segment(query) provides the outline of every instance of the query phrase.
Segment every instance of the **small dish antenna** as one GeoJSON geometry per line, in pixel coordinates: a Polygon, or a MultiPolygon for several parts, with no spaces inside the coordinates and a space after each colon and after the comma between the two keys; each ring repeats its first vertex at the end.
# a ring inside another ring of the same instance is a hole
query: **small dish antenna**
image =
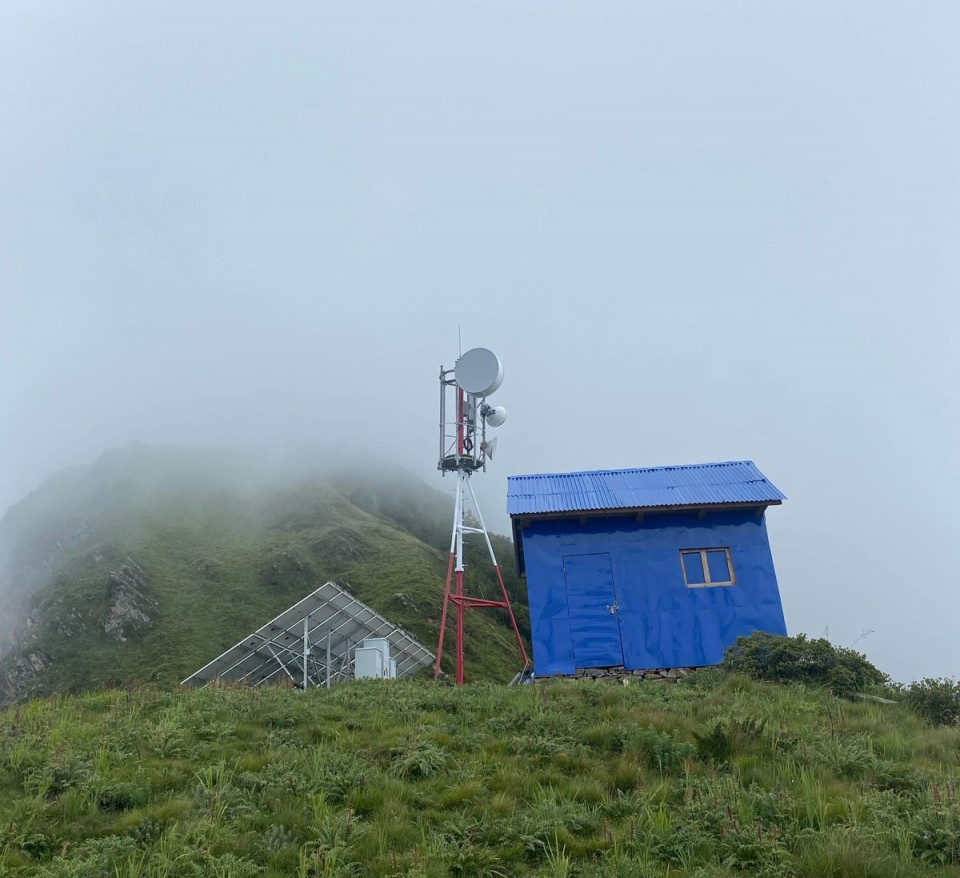
{"type": "Polygon", "coordinates": [[[505,421],[507,417],[507,409],[503,406],[493,406],[483,405],[481,408],[481,414],[485,420],[487,425],[495,428],[501,426],[505,421]]]}
{"type": "Polygon", "coordinates": [[[487,348],[473,348],[460,356],[455,364],[454,371],[457,386],[466,392],[477,397],[485,397],[495,392],[503,381],[503,368],[497,356],[487,348]]]}

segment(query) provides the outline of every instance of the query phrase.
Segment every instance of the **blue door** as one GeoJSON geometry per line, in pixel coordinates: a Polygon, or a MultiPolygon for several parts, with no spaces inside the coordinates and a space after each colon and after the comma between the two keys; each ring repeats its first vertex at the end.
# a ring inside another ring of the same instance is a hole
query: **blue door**
{"type": "Polygon", "coordinates": [[[563,556],[563,565],[569,612],[571,636],[576,668],[595,667],[610,667],[624,665],[617,602],[609,553],[593,554],[563,556]]]}

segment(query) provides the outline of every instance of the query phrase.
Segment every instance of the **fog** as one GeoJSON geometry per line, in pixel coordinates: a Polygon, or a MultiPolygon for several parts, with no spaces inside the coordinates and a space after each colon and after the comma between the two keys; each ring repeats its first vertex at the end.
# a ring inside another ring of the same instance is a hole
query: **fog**
{"type": "Polygon", "coordinates": [[[957,395],[960,264],[960,57],[955,49],[960,10],[954,3],[799,4],[381,3],[73,3],[6,0],[0,13],[0,508],[14,503],[55,471],[131,441],[253,445],[274,449],[314,443],[341,445],[395,461],[438,488],[453,489],[436,471],[438,370],[456,359],[459,344],[496,349],[507,375],[495,401],[509,408],[494,465],[476,481],[489,525],[505,532],[506,474],[751,459],[790,497],[767,517],[789,629],[856,646],[898,679],[957,674],[960,549],[954,512],[960,472],[957,395]]]}

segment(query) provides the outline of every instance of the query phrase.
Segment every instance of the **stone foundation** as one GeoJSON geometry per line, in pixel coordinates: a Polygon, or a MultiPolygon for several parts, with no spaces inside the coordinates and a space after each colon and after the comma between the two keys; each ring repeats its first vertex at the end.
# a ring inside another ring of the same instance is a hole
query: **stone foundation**
{"type": "Polygon", "coordinates": [[[661,683],[675,683],[680,679],[698,669],[694,667],[664,668],[658,669],[634,670],[627,670],[622,667],[612,668],[588,668],[578,669],[574,675],[558,675],[558,679],[571,680],[594,680],[604,682],[618,682],[625,686],[634,683],[656,682],[661,683]]]}

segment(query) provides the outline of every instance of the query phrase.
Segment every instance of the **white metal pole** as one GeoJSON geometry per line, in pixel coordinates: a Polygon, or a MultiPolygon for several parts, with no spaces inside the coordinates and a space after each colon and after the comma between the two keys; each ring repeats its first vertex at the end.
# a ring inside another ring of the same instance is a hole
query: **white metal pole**
{"type": "Polygon", "coordinates": [[[450,554],[454,554],[456,550],[456,544],[458,529],[458,523],[460,519],[459,514],[462,502],[462,484],[458,472],[458,477],[454,512],[453,525],[451,537],[450,554]]]}
{"type": "Polygon", "coordinates": [[[331,685],[331,645],[333,630],[329,628],[326,647],[326,688],[329,689],[331,685]]]}
{"type": "Polygon", "coordinates": [[[309,614],[304,617],[303,644],[303,690],[307,692],[308,686],[308,663],[309,641],[308,637],[309,625],[309,614]]]}
{"type": "Polygon", "coordinates": [[[487,531],[482,514],[476,499],[472,486],[468,480],[466,484],[475,510],[483,533],[490,556],[494,566],[498,566],[490,538],[487,531]]]}
{"type": "Polygon", "coordinates": [[[463,508],[464,496],[463,487],[465,483],[472,494],[472,489],[469,484],[469,475],[463,470],[458,470],[458,483],[457,500],[455,508],[454,533],[456,544],[456,564],[455,571],[460,572],[464,571],[463,560],[463,508]]]}

